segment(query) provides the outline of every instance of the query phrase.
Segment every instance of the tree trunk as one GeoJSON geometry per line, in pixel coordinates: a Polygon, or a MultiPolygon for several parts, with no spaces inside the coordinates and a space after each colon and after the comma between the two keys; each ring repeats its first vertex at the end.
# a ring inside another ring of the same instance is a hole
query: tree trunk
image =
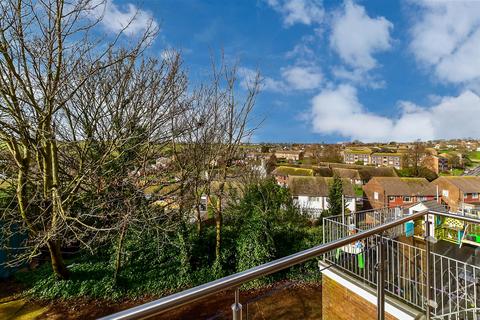
{"type": "Polygon", "coordinates": [[[115,262],[114,281],[116,284],[117,280],[118,274],[120,270],[121,264],[123,246],[125,234],[127,229],[126,227],[126,223],[124,223],[122,227],[118,242],[116,258],[115,262]]]}
{"type": "Polygon", "coordinates": [[[54,240],[50,240],[52,241],[48,241],[47,245],[50,253],[51,263],[53,271],[56,277],[61,280],[65,280],[69,278],[69,272],[65,264],[60,250],[60,246],[58,242],[54,240]]]}
{"type": "Polygon", "coordinates": [[[220,194],[217,198],[217,207],[215,211],[215,215],[216,235],[216,239],[215,254],[217,261],[220,257],[221,247],[221,235],[223,218],[222,217],[222,198],[220,194]]]}
{"type": "Polygon", "coordinates": [[[216,244],[215,251],[216,259],[219,259],[220,257],[221,245],[221,238],[222,218],[222,214],[219,212],[218,211],[215,215],[216,231],[216,244]]]}
{"type": "Polygon", "coordinates": [[[196,205],[196,212],[197,218],[196,216],[197,224],[197,230],[198,234],[201,234],[202,228],[201,214],[200,207],[200,203],[197,202],[196,205]]]}

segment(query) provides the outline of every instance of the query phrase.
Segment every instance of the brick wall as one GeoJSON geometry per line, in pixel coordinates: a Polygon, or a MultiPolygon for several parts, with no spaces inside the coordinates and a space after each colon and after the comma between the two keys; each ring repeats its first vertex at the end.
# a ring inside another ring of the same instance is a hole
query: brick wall
{"type": "Polygon", "coordinates": [[[369,208],[377,209],[382,208],[386,206],[386,200],[384,197],[384,191],[381,185],[374,180],[376,179],[371,179],[368,183],[363,186],[363,189],[364,193],[368,200],[368,203],[365,203],[365,205],[364,209],[371,209],[369,208]],[[378,192],[378,199],[374,199],[374,192],[378,192]]]}
{"type": "Polygon", "coordinates": [[[450,211],[457,211],[460,209],[461,197],[463,197],[463,194],[460,194],[460,190],[454,185],[444,178],[440,177],[432,182],[434,185],[438,185],[439,189],[439,194],[441,197],[442,201],[446,203],[450,207],[450,211]],[[443,195],[443,190],[448,190],[448,198],[443,195]]]}
{"type": "MultiPolygon", "coordinates": [[[[377,319],[376,306],[336,282],[325,275],[322,278],[322,320],[340,320],[363,319],[361,320],[377,319]]],[[[386,312],[385,319],[392,320],[397,319],[386,312]]]]}

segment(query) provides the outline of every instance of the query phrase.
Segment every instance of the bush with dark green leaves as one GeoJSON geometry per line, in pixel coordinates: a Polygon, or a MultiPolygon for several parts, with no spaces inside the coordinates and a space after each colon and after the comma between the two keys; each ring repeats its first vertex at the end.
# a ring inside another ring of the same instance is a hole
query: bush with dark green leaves
{"type": "MultiPolygon", "coordinates": [[[[221,259],[215,259],[215,226],[206,224],[199,234],[194,224],[187,222],[179,223],[178,228],[161,236],[162,242],[153,234],[133,231],[127,233],[122,258],[122,266],[116,279],[114,279],[115,252],[113,243],[106,243],[96,249],[93,254],[85,251],[67,262],[72,275],[69,280],[57,281],[52,274],[48,263],[32,271],[17,273],[17,279],[27,286],[26,294],[35,298],[50,299],[83,297],[115,299],[151,295],[164,295],[214,280],[311,247],[321,243],[321,228],[312,224],[308,218],[302,215],[292,202],[292,198],[288,190],[277,186],[272,179],[246,186],[242,196],[232,201],[225,213],[224,225],[222,231],[222,250],[221,259]]],[[[247,287],[257,287],[280,279],[311,280],[318,279],[319,275],[315,260],[250,283],[247,287]]]]}

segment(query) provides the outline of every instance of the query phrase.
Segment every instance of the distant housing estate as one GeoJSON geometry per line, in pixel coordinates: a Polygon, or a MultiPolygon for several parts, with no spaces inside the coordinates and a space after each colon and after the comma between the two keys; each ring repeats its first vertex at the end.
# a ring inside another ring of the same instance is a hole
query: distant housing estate
{"type": "Polygon", "coordinates": [[[385,152],[373,152],[370,148],[366,148],[348,148],[343,151],[344,157],[344,162],[348,164],[358,164],[380,166],[393,167],[397,169],[402,169],[402,158],[403,154],[398,152],[387,153],[385,152]]]}

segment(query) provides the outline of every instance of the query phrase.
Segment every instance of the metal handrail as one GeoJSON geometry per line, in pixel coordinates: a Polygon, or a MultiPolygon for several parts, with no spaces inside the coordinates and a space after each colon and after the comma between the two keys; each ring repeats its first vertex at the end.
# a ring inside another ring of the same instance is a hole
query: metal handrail
{"type": "MultiPolygon", "coordinates": [[[[369,212],[386,210],[395,208],[399,208],[399,206],[395,207],[391,207],[385,206],[383,207],[374,209],[370,209],[358,210],[352,212],[346,213],[345,214],[346,216],[353,215],[357,215],[363,213],[369,212]]],[[[342,214],[339,214],[335,215],[331,215],[327,217],[329,218],[334,218],[341,217],[344,215],[342,214]]],[[[400,208],[402,208],[401,206],[400,208]]]]}
{"type": "Polygon", "coordinates": [[[190,289],[123,311],[107,316],[100,319],[107,320],[140,319],[156,315],[195,301],[210,295],[224,291],[224,290],[237,287],[247,282],[285,269],[301,263],[318,256],[329,251],[382,232],[386,230],[411,220],[419,218],[428,213],[428,209],[384,224],[365,231],[328,243],[317,246],[252,268],[190,289]]]}
{"type": "Polygon", "coordinates": [[[158,299],[148,303],[135,307],[101,318],[103,320],[138,319],[142,319],[157,315],[193,302],[205,297],[218,293],[231,288],[237,288],[247,282],[288,268],[330,251],[373,235],[379,234],[391,228],[402,224],[408,221],[420,218],[427,214],[431,214],[454,218],[474,223],[480,223],[480,219],[476,219],[464,216],[434,211],[429,209],[411,214],[358,233],[327,243],[316,246],[311,248],[252,268],[190,289],[158,299]]]}

